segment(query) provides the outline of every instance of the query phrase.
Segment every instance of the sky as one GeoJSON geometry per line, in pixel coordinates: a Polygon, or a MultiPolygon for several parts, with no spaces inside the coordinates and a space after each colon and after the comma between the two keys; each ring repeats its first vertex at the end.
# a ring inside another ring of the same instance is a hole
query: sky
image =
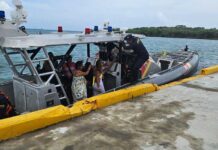
{"type": "MultiPolygon", "coordinates": [[[[109,21],[111,26],[116,27],[125,28],[160,26],[167,26],[184,25],[192,27],[218,28],[218,0],[22,0],[25,9],[28,13],[28,22],[24,25],[28,28],[47,29],[56,29],[58,25],[62,25],[64,29],[69,30],[82,30],[86,27],[92,27],[96,25],[102,26],[104,22],[109,21]]],[[[14,9],[14,8],[11,2],[13,0],[0,0],[0,10],[5,10],[8,18],[10,15],[10,11],[14,9]]]]}

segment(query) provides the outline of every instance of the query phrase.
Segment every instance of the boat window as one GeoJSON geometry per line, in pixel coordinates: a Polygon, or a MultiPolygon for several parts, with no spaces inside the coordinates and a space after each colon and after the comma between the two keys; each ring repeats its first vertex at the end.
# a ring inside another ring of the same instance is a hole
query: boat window
{"type": "Polygon", "coordinates": [[[33,72],[31,70],[31,66],[29,62],[28,64],[28,60],[27,60],[23,51],[14,49],[7,49],[5,50],[6,54],[6,59],[11,67],[12,70],[15,76],[16,76],[27,81],[34,82],[35,84],[35,78],[34,80],[33,72]]]}
{"type": "Polygon", "coordinates": [[[47,46],[46,48],[47,52],[51,52],[56,56],[65,55],[70,46],[68,45],[59,45],[57,46],[47,46]]]}
{"type": "MultiPolygon", "coordinates": [[[[79,60],[83,60],[84,62],[86,61],[88,56],[87,55],[87,44],[80,44],[76,45],[76,46],[73,51],[72,54],[73,59],[75,62],[79,60]]],[[[94,44],[90,44],[90,56],[91,58],[95,58],[97,53],[99,52],[99,48],[98,46],[94,44]]]]}
{"type": "Polygon", "coordinates": [[[8,81],[12,79],[12,72],[9,68],[9,66],[1,51],[0,52],[0,61],[1,59],[0,68],[0,84],[4,82],[8,81]]]}
{"type": "Polygon", "coordinates": [[[49,56],[51,56],[50,58],[56,70],[60,70],[64,63],[65,63],[66,55],[71,55],[71,53],[74,49],[74,46],[68,45],[59,45],[55,46],[46,46],[45,48],[49,56]]]}

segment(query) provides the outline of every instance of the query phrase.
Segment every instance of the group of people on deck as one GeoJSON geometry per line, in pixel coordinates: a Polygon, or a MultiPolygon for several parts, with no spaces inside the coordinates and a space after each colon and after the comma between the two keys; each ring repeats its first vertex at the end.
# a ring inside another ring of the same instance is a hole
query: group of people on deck
{"type": "Polygon", "coordinates": [[[92,63],[87,62],[84,67],[82,61],[78,61],[75,63],[72,62],[72,58],[71,56],[64,65],[63,68],[63,73],[65,77],[65,83],[64,83],[67,94],[70,99],[73,99],[74,102],[80,100],[84,99],[91,96],[100,94],[105,92],[105,90],[103,82],[103,76],[104,72],[101,59],[97,60],[95,67],[90,64],[92,63]]]}
{"type": "MultiPolygon", "coordinates": [[[[61,71],[63,75],[62,82],[65,89],[67,95],[70,100],[72,100],[71,103],[80,100],[96,95],[103,93],[105,93],[105,90],[103,82],[103,75],[105,71],[106,68],[102,66],[102,60],[98,59],[94,67],[88,61],[83,67],[83,62],[78,60],[75,64],[72,60],[72,56],[71,55],[67,55],[65,60],[66,60],[62,67],[61,71]]],[[[131,74],[132,78],[131,78],[130,82],[135,81],[137,80],[140,75],[139,76],[139,71],[140,67],[144,64],[145,61],[149,59],[149,54],[139,38],[137,38],[131,35],[127,35],[124,39],[127,43],[121,43],[121,46],[126,50],[133,50],[136,57],[133,67],[131,69],[131,74]]],[[[105,45],[98,45],[102,50],[106,45],[106,48],[110,53],[115,46],[113,43],[109,43],[105,45]]],[[[50,52],[49,53],[49,57],[51,60],[55,68],[58,66],[57,61],[55,61],[55,59],[54,55],[50,52]]],[[[51,69],[48,62],[45,62],[42,71],[50,71],[51,69]]],[[[114,61],[109,59],[110,63],[114,61]]]]}
{"type": "MultiPolygon", "coordinates": [[[[103,64],[101,59],[98,59],[95,66],[93,66],[88,61],[83,67],[83,63],[82,61],[78,61],[75,63],[72,62],[72,58],[73,57],[69,56],[66,62],[63,66],[63,72],[66,81],[64,83],[67,94],[69,98],[69,99],[73,99],[74,102],[80,100],[96,95],[103,93],[105,93],[105,90],[103,82],[103,77],[105,70],[106,70],[112,66],[112,62],[108,67],[108,68],[103,67],[102,64],[103,64]]],[[[132,72],[132,76],[134,77],[133,81],[137,80],[139,69],[143,64],[145,61],[149,59],[149,54],[139,38],[137,38],[131,35],[129,35],[124,38],[127,42],[128,46],[124,44],[122,44],[123,48],[127,50],[130,49],[134,50],[134,52],[137,56],[137,58],[133,67],[132,72]]]]}

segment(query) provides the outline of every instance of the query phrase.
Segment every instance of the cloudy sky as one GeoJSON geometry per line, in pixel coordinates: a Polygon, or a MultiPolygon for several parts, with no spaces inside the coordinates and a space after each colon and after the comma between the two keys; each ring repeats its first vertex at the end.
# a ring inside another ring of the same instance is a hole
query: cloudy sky
{"type": "MultiPolygon", "coordinates": [[[[86,27],[90,26],[91,27],[95,25],[102,25],[104,21],[109,21],[112,26],[119,27],[126,27],[130,28],[134,27],[151,26],[166,26],[185,25],[195,27],[199,26],[209,28],[218,28],[218,0],[23,0],[23,4],[28,13],[28,23],[25,25],[30,28],[56,29],[58,25],[62,25],[64,29],[75,30],[81,30],[86,27]]],[[[10,11],[13,10],[13,6],[11,3],[12,0],[0,0],[0,9],[6,10],[8,16],[10,16],[10,11]]]]}

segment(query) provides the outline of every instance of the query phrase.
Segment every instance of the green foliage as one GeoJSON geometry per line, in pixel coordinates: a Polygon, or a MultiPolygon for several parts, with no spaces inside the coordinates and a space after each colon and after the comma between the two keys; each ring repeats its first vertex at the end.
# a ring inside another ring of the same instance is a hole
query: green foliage
{"type": "Polygon", "coordinates": [[[142,34],[153,37],[168,37],[185,38],[190,38],[207,39],[218,39],[218,29],[214,28],[210,29],[206,29],[202,27],[194,27],[196,28],[187,27],[183,25],[178,25],[174,27],[145,27],[129,29],[127,32],[129,33],[142,34]]]}

